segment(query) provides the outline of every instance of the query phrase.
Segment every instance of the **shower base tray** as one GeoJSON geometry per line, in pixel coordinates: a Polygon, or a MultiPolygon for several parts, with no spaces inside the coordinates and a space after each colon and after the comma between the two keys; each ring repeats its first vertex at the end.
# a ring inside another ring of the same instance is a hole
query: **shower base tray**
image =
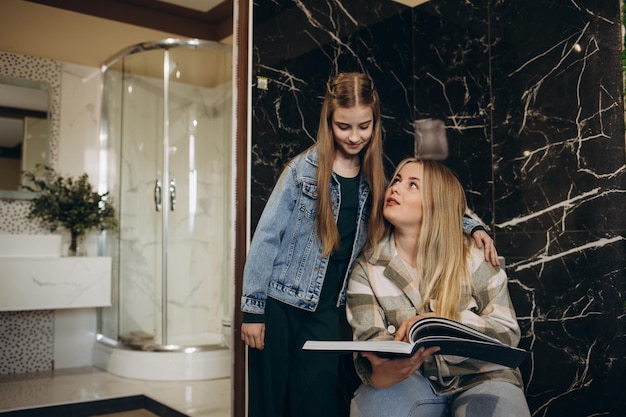
{"type": "Polygon", "coordinates": [[[95,345],[93,351],[94,366],[116,375],[134,379],[158,381],[183,381],[217,379],[231,377],[231,351],[224,345],[209,348],[191,348],[155,351],[145,351],[129,349],[122,346],[114,346],[98,341],[95,345]]]}

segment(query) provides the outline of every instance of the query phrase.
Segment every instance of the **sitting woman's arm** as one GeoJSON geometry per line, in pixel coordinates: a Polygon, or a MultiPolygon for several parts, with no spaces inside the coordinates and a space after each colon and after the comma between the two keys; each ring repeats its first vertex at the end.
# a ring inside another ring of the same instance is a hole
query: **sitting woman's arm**
{"type": "Polygon", "coordinates": [[[481,253],[474,247],[472,256],[475,269],[472,273],[472,296],[470,302],[461,312],[461,322],[474,328],[511,346],[517,346],[520,339],[520,330],[515,311],[511,301],[508,289],[508,278],[505,270],[493,267],[480,261],[481,253]]]}

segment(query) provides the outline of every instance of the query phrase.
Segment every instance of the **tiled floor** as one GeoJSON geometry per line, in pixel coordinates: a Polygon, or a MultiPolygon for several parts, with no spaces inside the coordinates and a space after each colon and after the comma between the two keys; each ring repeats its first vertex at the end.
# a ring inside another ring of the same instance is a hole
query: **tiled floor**
{"type": "Polygon", "coordinates": [[[147,381],[122,378],[95,368],[78,368],[51,372],[0,377],[0,412],[51,405],[64,404],[138,395],[144,395],[191,417],[230,417],[231,382],[229,378],[214,380],[179,382],[147,381]]]}

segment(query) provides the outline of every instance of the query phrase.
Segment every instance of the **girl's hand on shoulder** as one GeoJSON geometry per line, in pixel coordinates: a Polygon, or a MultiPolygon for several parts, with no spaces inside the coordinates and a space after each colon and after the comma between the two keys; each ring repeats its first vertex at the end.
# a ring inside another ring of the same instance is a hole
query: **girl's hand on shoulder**
{"type": "Polygon", "coordinates": [[[471,234],[478,248],[484,248],[484,253],[485,261],[490,262],[494,266],[500,266],[500,264],[497,253],[494,243],[493,239],[483,230],[479,230],[471,234]]]}
{"type": "Polygon", "coordinates": [[[264,343],[265,323],[243,323],[241,330],[241,338],[244,343],[251,348],[255,348],[261,350],[264,348],[264,343]]]}

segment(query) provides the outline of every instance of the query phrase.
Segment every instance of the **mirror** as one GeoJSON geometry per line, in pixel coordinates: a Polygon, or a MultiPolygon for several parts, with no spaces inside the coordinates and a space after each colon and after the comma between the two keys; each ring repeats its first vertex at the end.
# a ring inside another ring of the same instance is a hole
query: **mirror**
{"type": "Polygon", "coordinates": [[[14,198],[29,198],[28,194],[21,193],[22,177],[22,171],[35,169],[36,164],[49,164],[51,88],[48,82],[0,77],[0,190],[14,198]]]}

